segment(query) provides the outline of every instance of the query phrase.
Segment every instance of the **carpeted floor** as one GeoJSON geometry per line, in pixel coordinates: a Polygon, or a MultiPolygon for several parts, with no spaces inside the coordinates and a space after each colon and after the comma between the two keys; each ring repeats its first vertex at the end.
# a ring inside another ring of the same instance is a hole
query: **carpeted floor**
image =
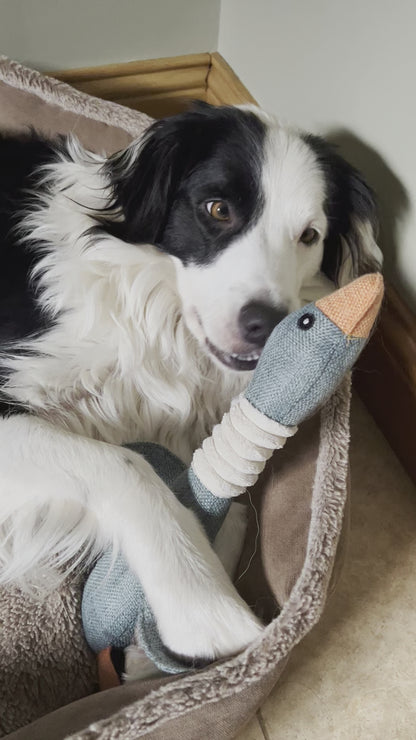
{"type": "Polygon", "coordinates": [[[261,710],[248,727],[238,736],[238,740],[413,740],[416,736],[416,489],[403,470],[383,436],[361,403],[355,397],[352,412],[351,473],[351,524],[347,557],[342,576],[319,624],[296,650],[282,678],[261,710]]]}

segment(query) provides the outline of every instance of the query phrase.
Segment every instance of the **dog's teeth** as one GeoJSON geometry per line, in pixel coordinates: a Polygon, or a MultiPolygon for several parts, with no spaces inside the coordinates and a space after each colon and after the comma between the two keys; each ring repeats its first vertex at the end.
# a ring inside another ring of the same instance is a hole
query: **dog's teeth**
{"type": "MultiPolygon", "coordinates": [[[[209,348],[214,355],[223,362],[227,364],[234,363],[232,362],[249,363],[255,361],[256,363],[259,358],[261,353],[259,352],[254,352],[250,354],[230,353],[226,353],[217,349],[215,346],[210,343],[207,338],[206,342],[209,348]]],[[[244,369],[242,366],[238,369],[244,369]]]]}
{"type": "Polygon", "coordinates": [[[247,362],[255,360],[258,360],[260,356],[258,353],[253,353],[249,355],[233,354],[230,356],[234,359],[237,359],[241,361],[245,361],[247,362]]]}

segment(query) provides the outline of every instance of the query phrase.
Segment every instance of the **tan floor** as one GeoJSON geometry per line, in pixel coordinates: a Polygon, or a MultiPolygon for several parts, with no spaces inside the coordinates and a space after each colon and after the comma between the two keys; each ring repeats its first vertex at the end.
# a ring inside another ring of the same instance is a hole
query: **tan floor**
{"type": "Polygon", "coordinates": [[[323,618],[313,631],[297,648],[281,680],[251,724],[238,736],[239,740],[416,740],[416,490],[373,421],[358,400],[354,399],[352,417],[351,472],[351,526],[347,559],[338,587],[327,605],[323,618]]]}

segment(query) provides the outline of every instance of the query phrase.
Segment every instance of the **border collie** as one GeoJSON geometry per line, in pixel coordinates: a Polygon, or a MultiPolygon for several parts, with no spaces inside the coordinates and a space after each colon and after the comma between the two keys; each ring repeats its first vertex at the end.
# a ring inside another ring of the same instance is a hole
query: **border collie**
{"type": "Polygon", "coordinates": [[[192,513],[180,505],[142,457],[120,446],[138,440],[159,442],[187,461],[247,382],[271,330],[284,315],[300,306],[302,292],[320,273],[339,284],[367,271],[379,269],[381,256],[375,241],[375,207],[373,197],[360,175],[321,139],[281,124],[254,106],[218,107],[198,104],[188,112],[154,123],[140,140],[109,158],[85,151],[73,137],[49,142],[34,135],[0,138],[0,279],[1,397],[6,410],[0,422],[0,565],[2,582],[16,582],[41,591],[54,586],[56,573],[66,574],[89,553],[91,557],[110,544],[121,549],[144,586],[164,643],[174,652],[192,658],[215,658],[241,650],[262,631],[261,625],[240,598],[192,513]]]}

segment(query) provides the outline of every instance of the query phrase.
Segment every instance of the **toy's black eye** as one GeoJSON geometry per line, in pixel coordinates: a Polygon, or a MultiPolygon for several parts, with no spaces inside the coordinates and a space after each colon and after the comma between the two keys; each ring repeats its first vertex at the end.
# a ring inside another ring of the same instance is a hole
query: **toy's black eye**
{"type": "Polygon", "coordinates": [[[315,316],[313,314],[309,313],[304,313],[298,320],[297,324],[300,329],[307,330],[311,328],[314,324],[315,320],[315,316]]]}

